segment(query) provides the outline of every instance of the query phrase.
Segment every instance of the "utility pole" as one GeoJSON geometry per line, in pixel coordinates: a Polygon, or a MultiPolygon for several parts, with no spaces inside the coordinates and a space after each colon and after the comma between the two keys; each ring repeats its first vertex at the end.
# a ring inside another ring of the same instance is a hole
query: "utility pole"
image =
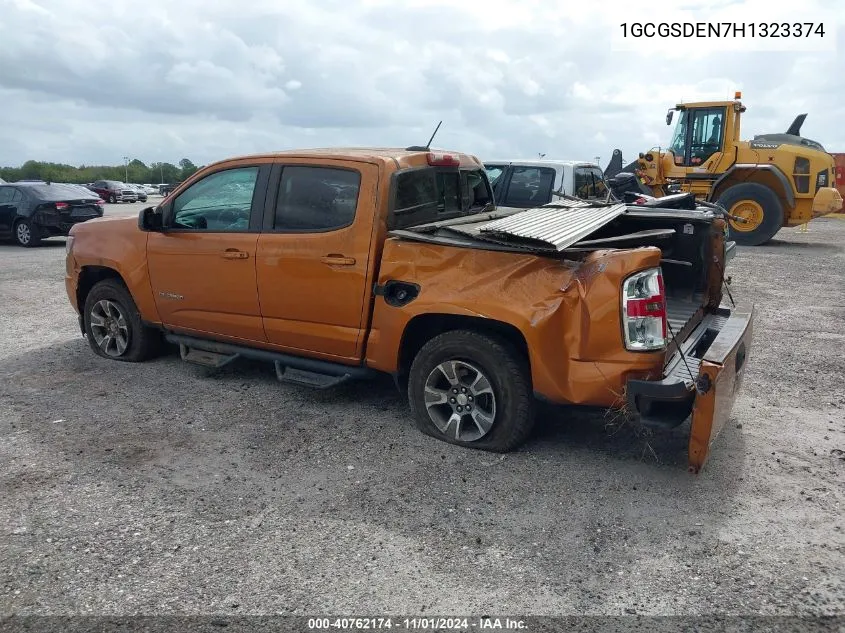
{"type": "Polygon", "coordinates": [[[129,158],[126,156],[123,157],[125,164],[125,180],[124,182],[128,183],[128,164],[129,158]]]}
{"type": "Polygon", "coordinates": [[[599,165],[600,165],[600,156],[596,156],[595,159],[596,164],[599,165]]]}

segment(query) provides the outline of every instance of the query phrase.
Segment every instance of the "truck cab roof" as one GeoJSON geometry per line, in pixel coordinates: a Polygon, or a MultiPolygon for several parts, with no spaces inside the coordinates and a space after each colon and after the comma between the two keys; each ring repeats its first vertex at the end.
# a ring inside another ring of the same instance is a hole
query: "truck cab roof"
{"type": "Polygon", "coordinates": [[[437,157],[451,157],[458,162],[460,167],[468,167],[483,168],[482,162],[474,156],[465,153],[433,148],[427,149],[364,147],[350,147],[346,148],[318,148],[283,150],[271,153],[241,156],[220,162],[240,161],[245,159],[266,158],[303,158],[348,160],[375,163],[385,165],[391,165],[396,169],[401,169],[428,165],[429,155],[437,157]]]}

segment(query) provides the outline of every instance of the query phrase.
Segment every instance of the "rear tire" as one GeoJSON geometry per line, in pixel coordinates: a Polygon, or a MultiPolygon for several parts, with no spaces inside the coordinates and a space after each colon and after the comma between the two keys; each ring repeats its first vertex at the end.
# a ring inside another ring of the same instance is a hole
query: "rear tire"
{"type": "Polygon", "coordinates": [[[140,314],[133,299],[124,285],[117,280],[107,279],[96,284],[87,295],[84,304],[83,318],[86,335],[90,346],[95,353],[107,359],[129,362],[138,362],[146,360],[158,354],[161,349],[162,338],[160,332],[143,324],[140,314]]]}
{"type": "Polygon", "coordinates": [[[736,220],[728,219],[729,233],[729,238],[738,244],[754,246],[766,243],[782,228],[784,216],[783,206],[777,196],[769,187],[756,183],[745,183],[732,186],[722,193],[717,202],[729,213],[751,219],[745,223],[736,220]]]}
{"type": "Polygon", "coordinates": [[[408,394],[414,425],[423,433],[452,444],[494,452],[507,452],[517,447],[527,439],[534,425],[534,406],[529,365],[526,358],[506,342],[477,332],[458,330],[439,335],[425,344],[416,356],[411,367],[408,384],[408,394]]]}
{"type": "Polygon", "coordinates": [[[31,247],[38,246],[41,241],[41,232],[38,226],[27,219],[20,219],[15,222],[13,229],[13,234],[15,242],[22,247],[31,247]]]}

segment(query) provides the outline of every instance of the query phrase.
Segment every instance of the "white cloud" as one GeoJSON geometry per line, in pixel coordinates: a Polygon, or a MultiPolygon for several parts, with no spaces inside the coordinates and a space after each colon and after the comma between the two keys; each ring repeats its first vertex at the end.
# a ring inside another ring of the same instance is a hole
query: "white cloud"
{"type": "MultiPolygon", "coordinates": [[[[626,157],[669,141],[664,112],[679,101],[725,98],[742,89],[748,110],[743,121],[743,135],[784,130],[798,112],[809,112],[803,132],[834,151],[845,148],[845,102],[838,70],[845,66],[845,53],[801,51],[788,39],[777,44],[794,52],[733,52],[721,42],[639,40],[626,52],[612,51],[620,22],[778,20],[783,12],[770,2],[684,1],[669,6],[621,1],[602,4],[504,0],[411,0],[398,4],[391,0],[361,0],[217,2],[148,0],[143,10],[105,0],[71,3],[66,0],[14,0],[4,5],[0,29],[0,102],[0,164],[17,165],[28,159],[81,163],[119,162],[123,155],[174,162],[186,155],[198,164],[237,154],[302,146],[361,145],[405,145],[427,141],[437,120],[444,120],[435,144],[486,156],[534,156],[541,150],[550,158],[607,157],[618,146],[626,157]]],[[[823,21],[832,42],[845,17],[845,5],[808,0],[792,9],[791,20],[823,21]]]]}

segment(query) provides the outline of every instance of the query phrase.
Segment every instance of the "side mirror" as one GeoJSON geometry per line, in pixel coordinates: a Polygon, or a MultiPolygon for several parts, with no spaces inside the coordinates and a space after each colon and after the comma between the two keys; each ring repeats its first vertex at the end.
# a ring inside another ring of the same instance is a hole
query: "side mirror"
{"type": "Polygon", "coordinates": [[[667,113],[666,118],[666,122],[667,126],[671,124],[673,118],[674,112],[675,111],[670,109],[667,113]]]}
{"type": "Polygon", "coordinates": [[[163,216],[162,212],[154,207],[148,207],[139,212],[138,225],[140,230],[148,232],[159,232],[163,231],[163,216]]]}

